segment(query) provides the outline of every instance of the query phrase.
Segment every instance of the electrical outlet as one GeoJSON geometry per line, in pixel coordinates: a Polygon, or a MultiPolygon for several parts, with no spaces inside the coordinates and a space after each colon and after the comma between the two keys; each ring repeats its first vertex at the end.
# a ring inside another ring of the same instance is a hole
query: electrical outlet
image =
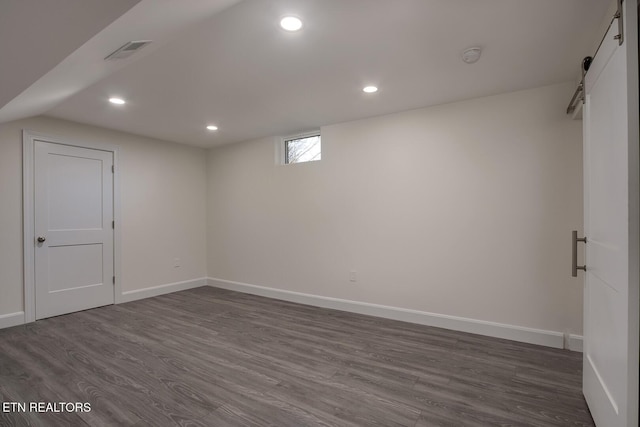
{"type": "Polygon", "coordinates": [[[181,262],[180,258],[174,258],[174,268],[178,268],[181,267],[181,262]]]}
{"type": "Polygon", "coordinates": [[[356,282],[357,280],[357,274],[355,270],[353,270],[349,272],[349,281],[352,282],[356,282]]]}

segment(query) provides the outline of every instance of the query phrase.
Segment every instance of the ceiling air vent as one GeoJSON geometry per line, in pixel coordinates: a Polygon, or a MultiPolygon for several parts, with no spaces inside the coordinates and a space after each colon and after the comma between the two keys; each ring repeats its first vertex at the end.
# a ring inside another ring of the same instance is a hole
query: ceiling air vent
{"type": "Polygon", "coordinates": [[[122,46],[103,59],[110,60],[123,59],[128,57],[145,46],[152,42],[150,40],[142,40],[138,41],[131,41],[126,43],[122,46]]]}

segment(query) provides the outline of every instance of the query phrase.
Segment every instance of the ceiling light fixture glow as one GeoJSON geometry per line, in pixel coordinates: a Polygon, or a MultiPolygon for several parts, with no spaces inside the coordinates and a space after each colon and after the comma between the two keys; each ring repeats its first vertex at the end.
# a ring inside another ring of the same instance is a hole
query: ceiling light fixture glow
{"type": "Polygon", "coordinates": [[[363,91],[366,93],[374,93],[378,91],[378,88],[374,86],[367,86],[363,88],[363,91]]]}
{"type": "Polygon", "coordinates": [[[121,105],[125,104],[126,102],[124,99],[116,97],[111,97],[113,98],[109,98],[109,102],[114,104],[121,105]]]}
{"type": "Polygon", "coordinates": [[[297,31],[301,29],[303,24],[300,18],[293,16],[286,16],[281,19],[280,24],[280,25],[284,30],[292,32],[297,31]]]}
{"type": "Polygon", "coordinates": [[[214,131],[218,130],[218,127],[214,125],[209,125],[205,127],[207,128],[205,129],[211,130],[209,131],[214,131]]]}

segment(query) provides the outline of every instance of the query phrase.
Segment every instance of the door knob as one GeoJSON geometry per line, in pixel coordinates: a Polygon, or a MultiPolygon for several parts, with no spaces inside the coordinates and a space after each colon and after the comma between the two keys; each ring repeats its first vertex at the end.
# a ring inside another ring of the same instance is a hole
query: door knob
{"type": "Polygon", "coordinates": [[[40,243],[42,243],[46,241],[46,238],[41,236],[37,238],[37,241],[40,243]]]}

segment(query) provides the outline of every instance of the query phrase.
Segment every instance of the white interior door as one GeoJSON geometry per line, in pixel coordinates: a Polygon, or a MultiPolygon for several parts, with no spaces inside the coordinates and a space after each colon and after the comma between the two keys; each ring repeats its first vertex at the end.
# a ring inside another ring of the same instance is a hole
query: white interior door
{"type": "Polygon", "coordinates": [[[114,303],[113,201],[113,152],[57,144],[41,141],[34,141],[34,176],[35,192],[34,196],[35,264],[35,307],[36,319],[44,318],[114,303]]]}
{"type": "Polygon", "coordinates": [[[618,25],[613,23],[587,74],[585,81],[584,134],[585,234],[587,238],[584,313],[584,360],[583,391],[597,427],[629,427],[637,424],[637,393],[631,391],[638,386],[637,370],[638,358],[630,350],[637,347],[637,330],[633,337],[633,316],[638,316],[637,303],[630,302],[630,262],[637,267],[637,261],[630,259],[629,245],[630,239],[629,154],[630,140],[628,120],[638,120],[628,116],[627,54],[625,45],[620,46],[614,37],[618,32],[618,25]]]}

